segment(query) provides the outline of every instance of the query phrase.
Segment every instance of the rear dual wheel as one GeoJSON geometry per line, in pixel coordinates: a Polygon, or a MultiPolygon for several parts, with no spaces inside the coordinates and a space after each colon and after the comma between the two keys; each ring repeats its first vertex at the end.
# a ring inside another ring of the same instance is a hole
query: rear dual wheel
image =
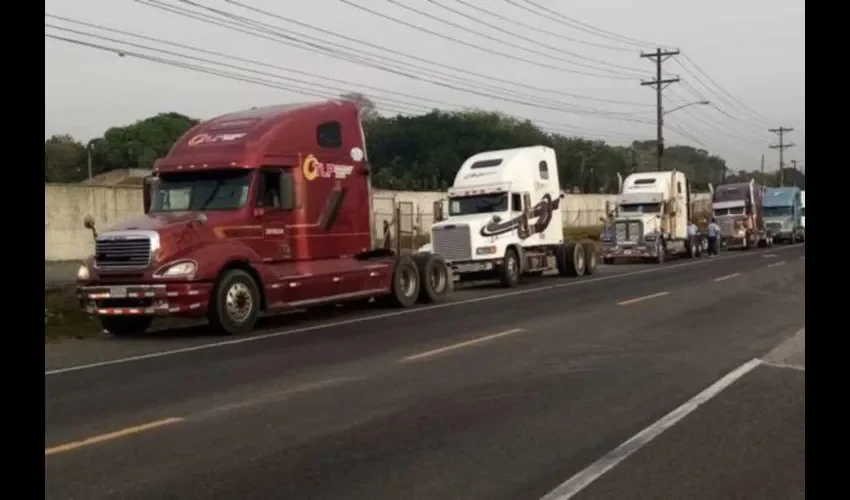
{"type": "MultiPolygon", "coordinates": [[[[559,275],[563,277],[579,277],[587,274],[587,266],[586,245],[580,243],[573,242],[560,245],[556,251],[556,261],[559,275]]],[[[594,255],[593,259],[595,268],[596,259],[594,255]]]]}

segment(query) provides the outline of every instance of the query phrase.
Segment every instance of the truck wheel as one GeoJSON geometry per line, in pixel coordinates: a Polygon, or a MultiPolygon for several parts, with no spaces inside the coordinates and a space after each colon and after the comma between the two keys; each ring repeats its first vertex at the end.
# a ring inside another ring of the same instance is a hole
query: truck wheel
{"type": "Polygon", "coordinates": [[[227,271],[220,277],[213,290],[208,315],[209,322],[213,329],[219,333],[231,335],[246,334],[253,330],[259,315],[261,304],[261,297],[257,283],[249,273],[240,269],[232,269],[227,271]]]}
{"type": "Polygon", "coordinates": [[[584,240],[582,244],[585,256],[585,263],[586,261],[585,269],[587,275],[592,275],[595,271],[597,267],[598,263],[598,256],[596,244],[593,240],[584,240]]]}
{"type": "Polygon", "coordinates": [[[584,246],[576,243],[568,243],[559,247],[556,255],[558,260],[559,274],[566,277],[579,277],[584,275],[586,271],[586,262],[584,246]]]}
{"type": "Polygon", "coordinates": [[[413,257],[416,264],[421,281],[420,292],[418,298],[419,302],[424,303],[434,303],[446,297],[451,290],[452,282],[451,275],[447,266],[443,258],[434,254],[418,254],[413,257]]]}
{"type": "Polygon", "coordinates": [[[396,261],[393,269],[390,293],[388,297],[390,304],[395,307],[406,308],[414,305],[419,297],[422,288],[420,274],[416,264],[410,257],[404,256],[400,256],[396,261]]]}
{"type": "Polygon", "coordinates": [[[503,264],[500,270],[500,282],[504,287],[511,288],[518,285],[520,276],[520,265],[519,258],[515,249],[511,248],[508,248],[505,254],[503,264]]]}
{"type": "Polygon", "coordinates": [[[141,335],[148,329],[154,318],[143,316],[115,317],[108,317],[104,316],[99,319],[104,329],[114,336],[119,337],[124,337],[141,335]]]}

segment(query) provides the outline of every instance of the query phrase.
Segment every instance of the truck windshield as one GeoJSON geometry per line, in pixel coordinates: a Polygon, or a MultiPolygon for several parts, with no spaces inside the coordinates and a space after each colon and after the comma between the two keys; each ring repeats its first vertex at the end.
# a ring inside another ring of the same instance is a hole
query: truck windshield
{"type": "Polygon", "coordinates": [[[160,177],[152,197],[151,212],[230,210],[241,208],[247,203],[250,183],[250,171],[239,170],[221,171],[185,172],[166,174],[160,177]]]}
{"type": "Polygon", "coordinates": [[[449,200],[449,215],[455,216],[484,213],[503,212],[508,210],[508,198],[506,192],[501,194],[483,195],[460,197],[454,197],[449,200]]]}
{"type": "Polygon", "coordinates": [[[629,203],[627,204],[620,204],[620,212],[625,213],[633,213],[652,214],[656,214],[661,212],[661,203],[629,203]]]}
{"type": "Polygon", "coordinates": [[[789,205],[785,207],[763,207],[763,214],[765,217],[769,217],[792,216],[792,209],[789,205]]]}
{"type": "Polygon", "coordinates": [[[732,207],[734,208],[717,209],[713,212],[715,216],[736,215],[744,215],[744,207],[732,207]]]}

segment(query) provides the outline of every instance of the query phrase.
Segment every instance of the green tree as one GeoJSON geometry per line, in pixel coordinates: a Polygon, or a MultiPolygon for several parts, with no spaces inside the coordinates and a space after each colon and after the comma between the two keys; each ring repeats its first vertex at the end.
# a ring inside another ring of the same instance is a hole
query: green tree
{"type": "Polygon", "coordinates": [[[71,135],[65,134],[63,135],[53,135],[45,141],[45,182],[79,182],[87,177],[87,153],[84,145],[77,141],[71,135]]]}
{"type": "Polygon", "coordinates": [[[102,137],[91,142],[91,146],[95,163],[95,174],[115,169],[127,169],[132,168],[151,169],[156,159],[166,155],[176,140],[199,122],[197,120],[175,112],[157,114],[124,127],[113,127],[107,130],[102,137]]]}

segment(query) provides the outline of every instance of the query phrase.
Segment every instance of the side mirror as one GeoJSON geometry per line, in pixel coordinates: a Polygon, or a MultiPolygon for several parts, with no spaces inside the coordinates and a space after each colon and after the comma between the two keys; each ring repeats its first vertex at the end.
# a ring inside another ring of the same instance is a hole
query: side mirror
{"type": "Polygon", "coordinates": [[[145,214],[149,213],[152,204],[152,200],[156,187],[158,180],[155,176],[146,176],[143,180],[143,209],[145,214]]]}
{"type": "Polygon", "coordinates": [[[444,220],[443,211],[443,202],[440,200],[438,200],[433,202],[433,214],[435,222],[440,222],[444,220]]]}
{"type": "Polygon", "coordinates": [[[95,221],[92,215],[85,215],[84,222],[84,227],[92,232],[94,240],[97,238],[97,233],[95,225],[95,221]]]}

